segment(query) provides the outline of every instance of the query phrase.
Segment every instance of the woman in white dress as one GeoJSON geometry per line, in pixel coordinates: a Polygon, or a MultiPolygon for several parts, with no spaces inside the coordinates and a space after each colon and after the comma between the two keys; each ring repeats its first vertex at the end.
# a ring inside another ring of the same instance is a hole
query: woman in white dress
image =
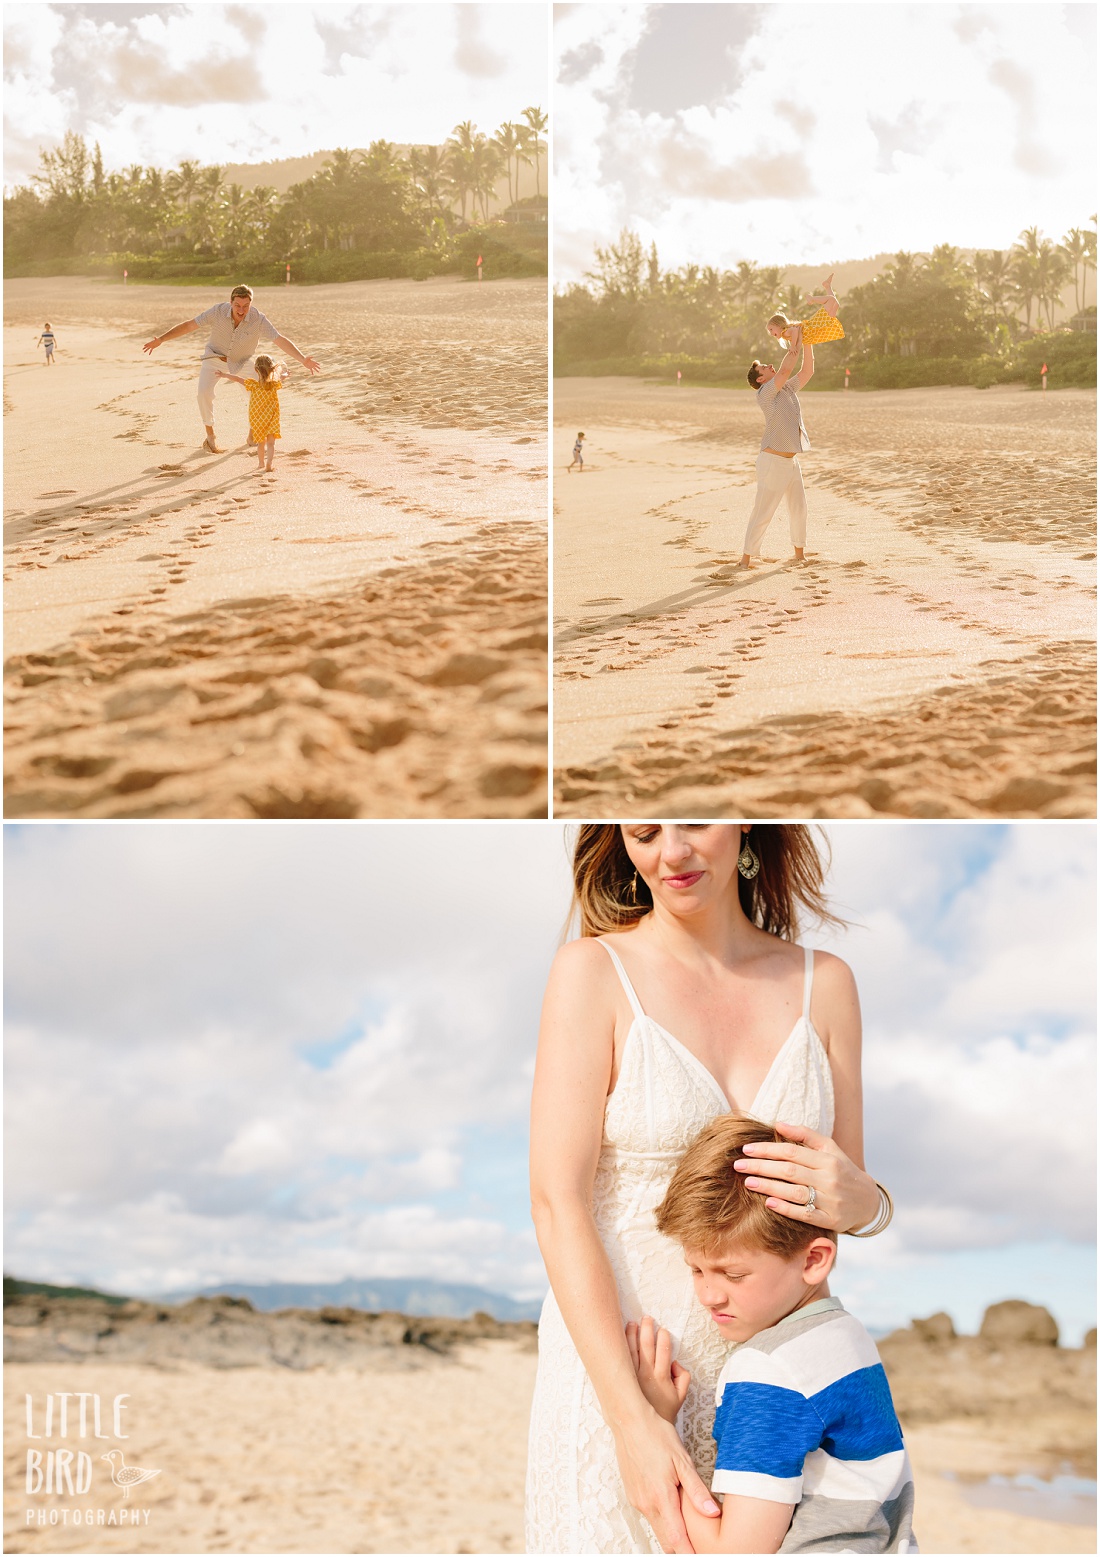
{"type": "Polygon", "coordinates": [[[642,824],[581,826],[573,864],[582,937],[561,947],[552,969],[543,1011],[533,1096],[531,1174],[534,1219],[551,1286],[540,1324],[538,1377],[531,1423],[527,1489],[527,1552],[692,1552],[680,1514],[679,1487],[705,1512],[719,1512],[709,1495],[714,1387],[727,1349],[696,1301],[682,1251],[655,1231],[654,1216],[679,1155],[702,1126],[731,1109],[781,1126],[790,1143],[762,1145],[737,1168],[784,1214],[839,1231],[864,1229],[887,1202],[862,1165],[859,1007],[851,972],[839,958],[793,944],[798,911],[827,921],[820,862],[808,828],[793,824],[642,824]],[[670,1331],[692,1380],[680,1421],[682,1438],[648,1406],[638,1386],[623,1327],[649,1314],[670,1331]]]}

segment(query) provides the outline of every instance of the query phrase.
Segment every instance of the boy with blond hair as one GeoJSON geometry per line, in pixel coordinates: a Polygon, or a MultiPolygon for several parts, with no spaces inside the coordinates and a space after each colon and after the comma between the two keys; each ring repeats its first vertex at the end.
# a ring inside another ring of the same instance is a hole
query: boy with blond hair
{"type": "MultiPolygon", "coordinates": [[[[717,1383],[714,1434],[718,1450],[711,1490],[724,1495],[721,1519],[709,1518],[682,1499],[683,1516],[695,1551],[727,1553],[819,1552],[916,1553],[912,1531],[913,1481],[889,1387],[872,1338],[827,1289],[837,1250],[835,1234],[772,1212],[732,1168],[748,1143],[781,1138],[771,1127],[733,1113],[718,1118],[703,1130],[683,1155],[656,1216],[658,1230],[681,1244],[700,1300],[725,1338],[735,1344],[717,1383]]],[[[626,1330],[641,1389],[658,1414],[675,1423],[690,1377],[672,1357],[672,1337],[648,1318],[626,1330]]]]}

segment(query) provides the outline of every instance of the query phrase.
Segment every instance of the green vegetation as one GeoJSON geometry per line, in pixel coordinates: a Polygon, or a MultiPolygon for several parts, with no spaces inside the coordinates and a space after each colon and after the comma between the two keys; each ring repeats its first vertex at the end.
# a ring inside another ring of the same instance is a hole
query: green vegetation
{"type": "Polygon", "coordinates": [[[444,146],[412,147],[403,156],[391,142],[376,141],[364,151],[335,150],[317,173],[280,194],[273,187],[224,184],[222,168],[184,161],[173,172],[133,165],[122,173],[104,173],[98,143],[91,152],[82,138],[70,132],[56,150],[41,152],[39,173],[4,199],[4,263],[6,276],[80,274],[165,282],[227,284],[242,280],[268,285],[284,281],[288,263],[294,282],[322,282],[459,273],[473,278],[480,253],[486,278],[547,274],[546,196],[541,191],[547,118],[538,107],[529,107],[519,123],[505,123],[490,139],[468,121],[458,125],[444,146]],[[521,165],[535,168],[536,196],[518,200],[521,165]],[[505,182],[508,204],[502,208],[497,192],[505,182]]]}
{"type": "MultiPolygon", "coordinates": [[[[946,243],[926,255],[898,253],[877,277],[843,295],[841,312],[846,338],[819,351],[811,389],[843,388],[845,367],[851,370],[851,387],[873,389],[959,384],[980,387],[1021,380],[1038,386],[1041,366],[1046,361],[1050,388],[1096,384],[1096,305],[1086,306],[1090,271],[1096,273],[1096,231],[1075,228],[1057,245],[1030,227],[1010,251],[979,251],[969,258],[946,243]],[[1055,326],[1056,312],[1067,306],[1071,285],[1073,313],[1067,325],[1055,326]]],[[[554,372],[590,376],[621,374],[670,379],[680,370],[685,382],[747,387],[745,374],[754,356],[771,361],[781,349],[764,327],[776,310],[793,319],[806,316],[801,289],[786,281],[783,269],[740,261],[733,272],[693,265],[662,272],[655,244],[646,252],[637,236],[625,230],[614,245],[596,251],[596,265],[586,280],[557,292],[554,313],[554,372]]]]}
{"type": "Polygon", "coordinates": [[[93,1289],[75,1286],[60,1286],[19,1280],[5,1275],[3,1279],[4,1300],[22,1295],[39,1295],[54,1299],[96,1298],[111,1304],[121,1305],[129,1301],[126,1297],[109,1294],[93,1289]]]}

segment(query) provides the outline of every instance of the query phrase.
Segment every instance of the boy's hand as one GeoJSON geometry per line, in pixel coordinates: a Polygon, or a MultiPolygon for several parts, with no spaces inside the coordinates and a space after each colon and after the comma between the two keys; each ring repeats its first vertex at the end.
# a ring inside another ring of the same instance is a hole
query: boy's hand
{"type": "Polygon", "coordinates": [[[685,1398],[692,1375],[672,1358],[672,1338],[666,1329],[658,1327],[650,1316],[645,1316],[641,1323],[629,1322],[626,1327],[628,1346],[642,1392],[648,1402],[664,1420],[673,1424],[685,1398]]]}

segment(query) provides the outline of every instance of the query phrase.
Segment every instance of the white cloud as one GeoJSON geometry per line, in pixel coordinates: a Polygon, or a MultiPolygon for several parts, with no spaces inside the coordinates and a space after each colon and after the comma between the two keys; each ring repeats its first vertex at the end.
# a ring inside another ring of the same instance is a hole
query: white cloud
{"type": "Polygon", "coordinates": [[[26,180],[37,167],[39,147],[58,143],[66,128],[100,143],[108,171],[139,163],[171,167],[184,157],[210,162],[271,160],[384,138],[396,142],[442,142],[459,120],[472,119],[489,133],[529,105],[548,103],[545,12],[540,4],[443,5],[425,4],[353,5],[317,3],[267,6],[251,4],[150,4],[143,14],[117,20],[115,8],[86,5],[13,5],[5,7],[5,179],[9,185],[26,180]]]}
{"type": "Polygon", "coordinates": [[[1035,223],[1056,236],[1085,220],[1094,176],[1092,136],[1080,134],[1094,101],[1094,49],[1083,46],[1074,12],[1091,9],[1027,4],[990,8],[944,6],[771,5],[738,7],[571,6],[556,28],[555,231],[557,278],[574,281],[591,265],[594,249],[627,225],[657,245],[664,263],[814,263],[949,242],[962,246],[1007,247],[1023,227],[1035,223]],[[677,108],[637,90],[639,43],[660,28],[664,75],[675,79],[677,108]],[[733,68],[727,89],[714,94],[714,56],[724,47],[733,68]],[[726,11],[752,13],[737,42],[725,43],[726,11]],[[690,8],[715,36],[707,49],[690,8]]]}

